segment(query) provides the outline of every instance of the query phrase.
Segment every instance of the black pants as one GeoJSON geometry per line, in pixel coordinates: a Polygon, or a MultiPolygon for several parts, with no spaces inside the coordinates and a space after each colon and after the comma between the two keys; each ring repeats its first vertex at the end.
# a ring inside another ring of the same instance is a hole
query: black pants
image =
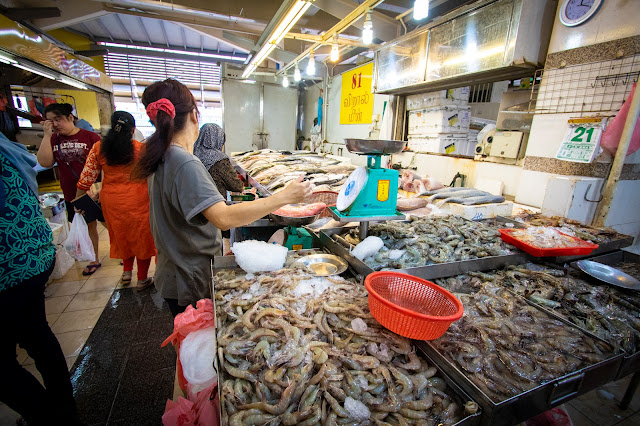
{"type": "Polygon", "coordinates": [[[53,264],[49,270],[22,282],[16,286],[0,292],[0,324],[3,324],[4,335],[0,342],[0,361],[3,383],[0,387],[0,400],[24,417],[29,425],[72,424],[77,423],[77,416],[72,387],[65,357],[57,340],[46,321],[44,287],[53,269],[53,264]],[[42,376],[44,383],[44,388],[36,378],[17,363],[16,344],[20,345],[35,361],[36,367],[42,376]]]}
{"type": "Polygon", "coordinates": [[[166,299],[165,297],[165,299],[174,318],[179,314],[185,311],[187,306],[182,306],[178,304],[178,299],[166,299]]]}

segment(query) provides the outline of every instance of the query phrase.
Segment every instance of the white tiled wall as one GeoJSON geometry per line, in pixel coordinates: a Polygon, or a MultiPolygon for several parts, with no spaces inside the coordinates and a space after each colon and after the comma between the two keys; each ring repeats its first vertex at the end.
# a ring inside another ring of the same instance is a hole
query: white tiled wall
{"type": "Polygon", "coordinates": [[[636,236],[640,235],[640,181],[620,181],[617,186],[606,223],[607,226],[612,226],[620,232],[636,236]]]}

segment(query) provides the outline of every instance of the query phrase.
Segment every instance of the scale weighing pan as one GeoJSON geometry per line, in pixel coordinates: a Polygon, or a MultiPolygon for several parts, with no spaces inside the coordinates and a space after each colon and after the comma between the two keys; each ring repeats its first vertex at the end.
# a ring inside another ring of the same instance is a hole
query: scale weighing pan
{"type": "Polygon", "coordinates": [[[587,260],[581,260],[574,263],[578,268],[587,274],[597,279],[612,285],[633,290],[640,291],[640,281],[629,275],[610,266],[596,262],[587,260]]]}
{"type": "Polygon", "coordinates": [[[310,224],[314,222],[319,218],[319,214],[311,216],[297,217],[286,216],[282,216],[271,213],[269,215],[270,220],[279,225],[298,227],[310,224]]]}
{"type": "Polygon", "coordinates": [[[316,276],[326,276],[337,275],[347,270],[348,266],[348,263],[340,257],[330,254],[321,254],[308,255],[295,262],[303,264],[313,271],[316,276]]]}
{"type": "Polygon", "coordinates": [[[347,139],[346,139],[345,142],[347,150],[352,153],[366,155],[388,155],[402,152],[406,143],[405,141],[387,140],[347,139]]]}

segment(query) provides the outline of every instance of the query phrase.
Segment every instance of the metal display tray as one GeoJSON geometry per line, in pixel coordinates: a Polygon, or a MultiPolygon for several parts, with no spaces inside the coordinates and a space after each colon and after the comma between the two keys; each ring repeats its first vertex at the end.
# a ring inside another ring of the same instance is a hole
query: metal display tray
{"type": "MultiPolygon", "coordinates": [[[[394,271],[404,273],[421,278],[429,280],[440,278],[449,277],[474,271],[482,271],[494,269],[499,269],[509,265],[525,263],[532,259],[525,253],[519,252],[517,253],[501,256],[492,256],[464,261],[435,264],[396,270],[394,271]]],[[[347,248],[333,239],[333,236],[341,234],[350,229],[348,226],[343,228],[333,228],[320,230],[319,234],[319,238],[323,245],[335,254],[344,258],[360,276],[364,277],[375,271],[372,268],[362,261],[352,256],[347,248]]]]}
{"type": "MultiPolygon", "coordinates": [[[[464,410],[464,404],[468,401],[476,402],[481,407],[483,406],[468,393],[453,379],[451,375],[447,374],[433,358],[427,354],[420,345],[420,341],[413,341],[413,343],[418,350],[417,353],[431,365],[435,367],[440,375],[455,394],[461,404],[461,409],[464,410]]],[[[216,271],[227,269],[235,269],[239,268],[235,260],[235,256],[216,256],[212,262],[212,278],[216,271]]],[[[477,413],[468,415],[452,426],[478,426],[483,418],[482,408],[479,408],[477,413]]],[[[223,375],[226,374],[218,368],[217,355],[214,358],[214,368],[223,375]]],[[[211,288],[212,297],[214,297],[214,285],[212,279],[211,288]]],[[[307,252],[312,253],[314,250],[301,250],[297,252],[307,252]]],[[[356,277],[352,270],[348,270],[345,274],[351,274],[356,277]]],[[[217,353],[217,341],[216,343],[216,355],[217,353]]],[[[222,418],[222,412],[220,412],[220,418],[222,418]]]]}
{"type": "MultiPolygon", "coordinates": [[[[524,421],[616,379],[624,356],[622,352],[600,362],[545,383],[525,392],[500,402],[496,403],[473,383],[467,376],[428,341],[415,342],[431,359],[457,382],[474,400],[478,401],[483,410],[482,425],[501,426],[513,425],[524,421]]],[[[608,343],[591,333],[576,326],[561,316],[547,310],[543,309],[509,290],[514,297],[520,298],[543,313],[552,317],[583,334],[601,342],[608,343]]]]}
{"type": "MultiPolygon", "coordinates": [[[[640,256],[630,252],[620,250],[611,253],[594,257],[590,257],[589,260],[590,260],[612,266],[622,262],[633,262],[640,263],[640,256]]],[[[625,377],[630,374],[640,371],[640,351],[634,353],[625,355],[621,363],[620,369],[617,375],[616,380],[625,377]]],[[[576,266],[573,267],[578,270],[576,266]]]]}
{"type": "MultiPolygon", "coordinates": [[[[630,236],[625,236],[625,238],[616,239],[605,243],[599,244],[599,248],[587,255],[554,257],[542,258],[546,261],[550,261],[556,263],[567,263],[576,260],[583,259],[610,252],[631,246],[633,244],[634,238],[630,236]]],[[[513,223],[518,221],[511,217],[496,216],[496,219],[500,221],[509,222],[513,223]]],[[[518,222],[522,223],[526,224],[526,222],[518,222]]]]}
{"type": "Polygon", "coordinates": [[[231,160],[231,162],[236,171],[245,179],[246,179],[250,186],[254,188],[259,192],[261,196],[266,197],[273,195],[257,181],[251,176],[239,165],[235,161],[231,160]]]}

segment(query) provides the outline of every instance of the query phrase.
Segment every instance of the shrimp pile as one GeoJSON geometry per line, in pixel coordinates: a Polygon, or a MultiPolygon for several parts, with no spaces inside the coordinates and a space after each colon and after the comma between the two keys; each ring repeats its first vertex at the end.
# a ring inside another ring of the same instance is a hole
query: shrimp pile
{"type": "Polygon", "coordinates": [[[531,264],[524,266],[513,266],[502,272],[497,277],[496,282],[512,290],[533,302],[555,311],[573,323],[593,333],[612,344],[616,349],[621,348],[629,354],[640,351],[640,297],[636,292],[623,290],[607,285],[593,285],[573,276],[566,276],[562,270],[539,267],[531,264]]]}
{"type": "MultiPolygon", "coordinates": [[[[378,236],[384,241],[384,247],[377,253],[363,261],[374,270],[401,269],[439,263],[455,262],[493,256],[507,255],[513,247],[503,242],[499,232],[478,222],[466,220],[458,216],[447,217],[412,217],[411,222],[402,222],[392,221],[370,226],[369,235],[378,236]]],[[[347,241],[353,242],[352,235],[347,241]]]]}
{"type": "Polygon", "coordinates": [[[621,234],[610,228],[589,226],[577,221],[557,216],[550,217],[544,216],[539,213],[532,213],[526,212],[512,218],[524,224],[532,226],[539,226],[554,227],[563,233],[577,237],[584,240],[599,244],[605,243],[619,239],[627,238],[628,236],[621,234]]]}
{"type": "Polygon", "coordinates": [[[237,425],[334,425],[341,424],[420,425],[453,424],[460,420],[463,414],[477,412],[477,405],[471,401],[464,405],[438,374],[438,370],[418,356],[410,341],[386,330],[371,316],[368,307],[367,292],[363,286],[337,277],[327,277],[331,285],[323,294],[312,296],[293,297],[292,292],[300,282],[319,278],[302,269],[291,268],[260,275],[248,281],[241,271],[223,270],[215,276],[215,298],[218,327],[217,337],[221,392],[222,424],[237,425]]]}
{"type": "Polygon", "coordinates": [[[444,336],[430,343],[455,365],[461,369],[474,384],[495,402],[499,402],[534,388],[546,382],[553,380],[604,360],[614,355],[611,347],[548,315],[532,306],[500,285],[490,281],[495,275],[474,273],[453,278],[437,280],[436,283],[453,292],[464,305],[464,315],[462,319],[452,324],[444,336]]]}

